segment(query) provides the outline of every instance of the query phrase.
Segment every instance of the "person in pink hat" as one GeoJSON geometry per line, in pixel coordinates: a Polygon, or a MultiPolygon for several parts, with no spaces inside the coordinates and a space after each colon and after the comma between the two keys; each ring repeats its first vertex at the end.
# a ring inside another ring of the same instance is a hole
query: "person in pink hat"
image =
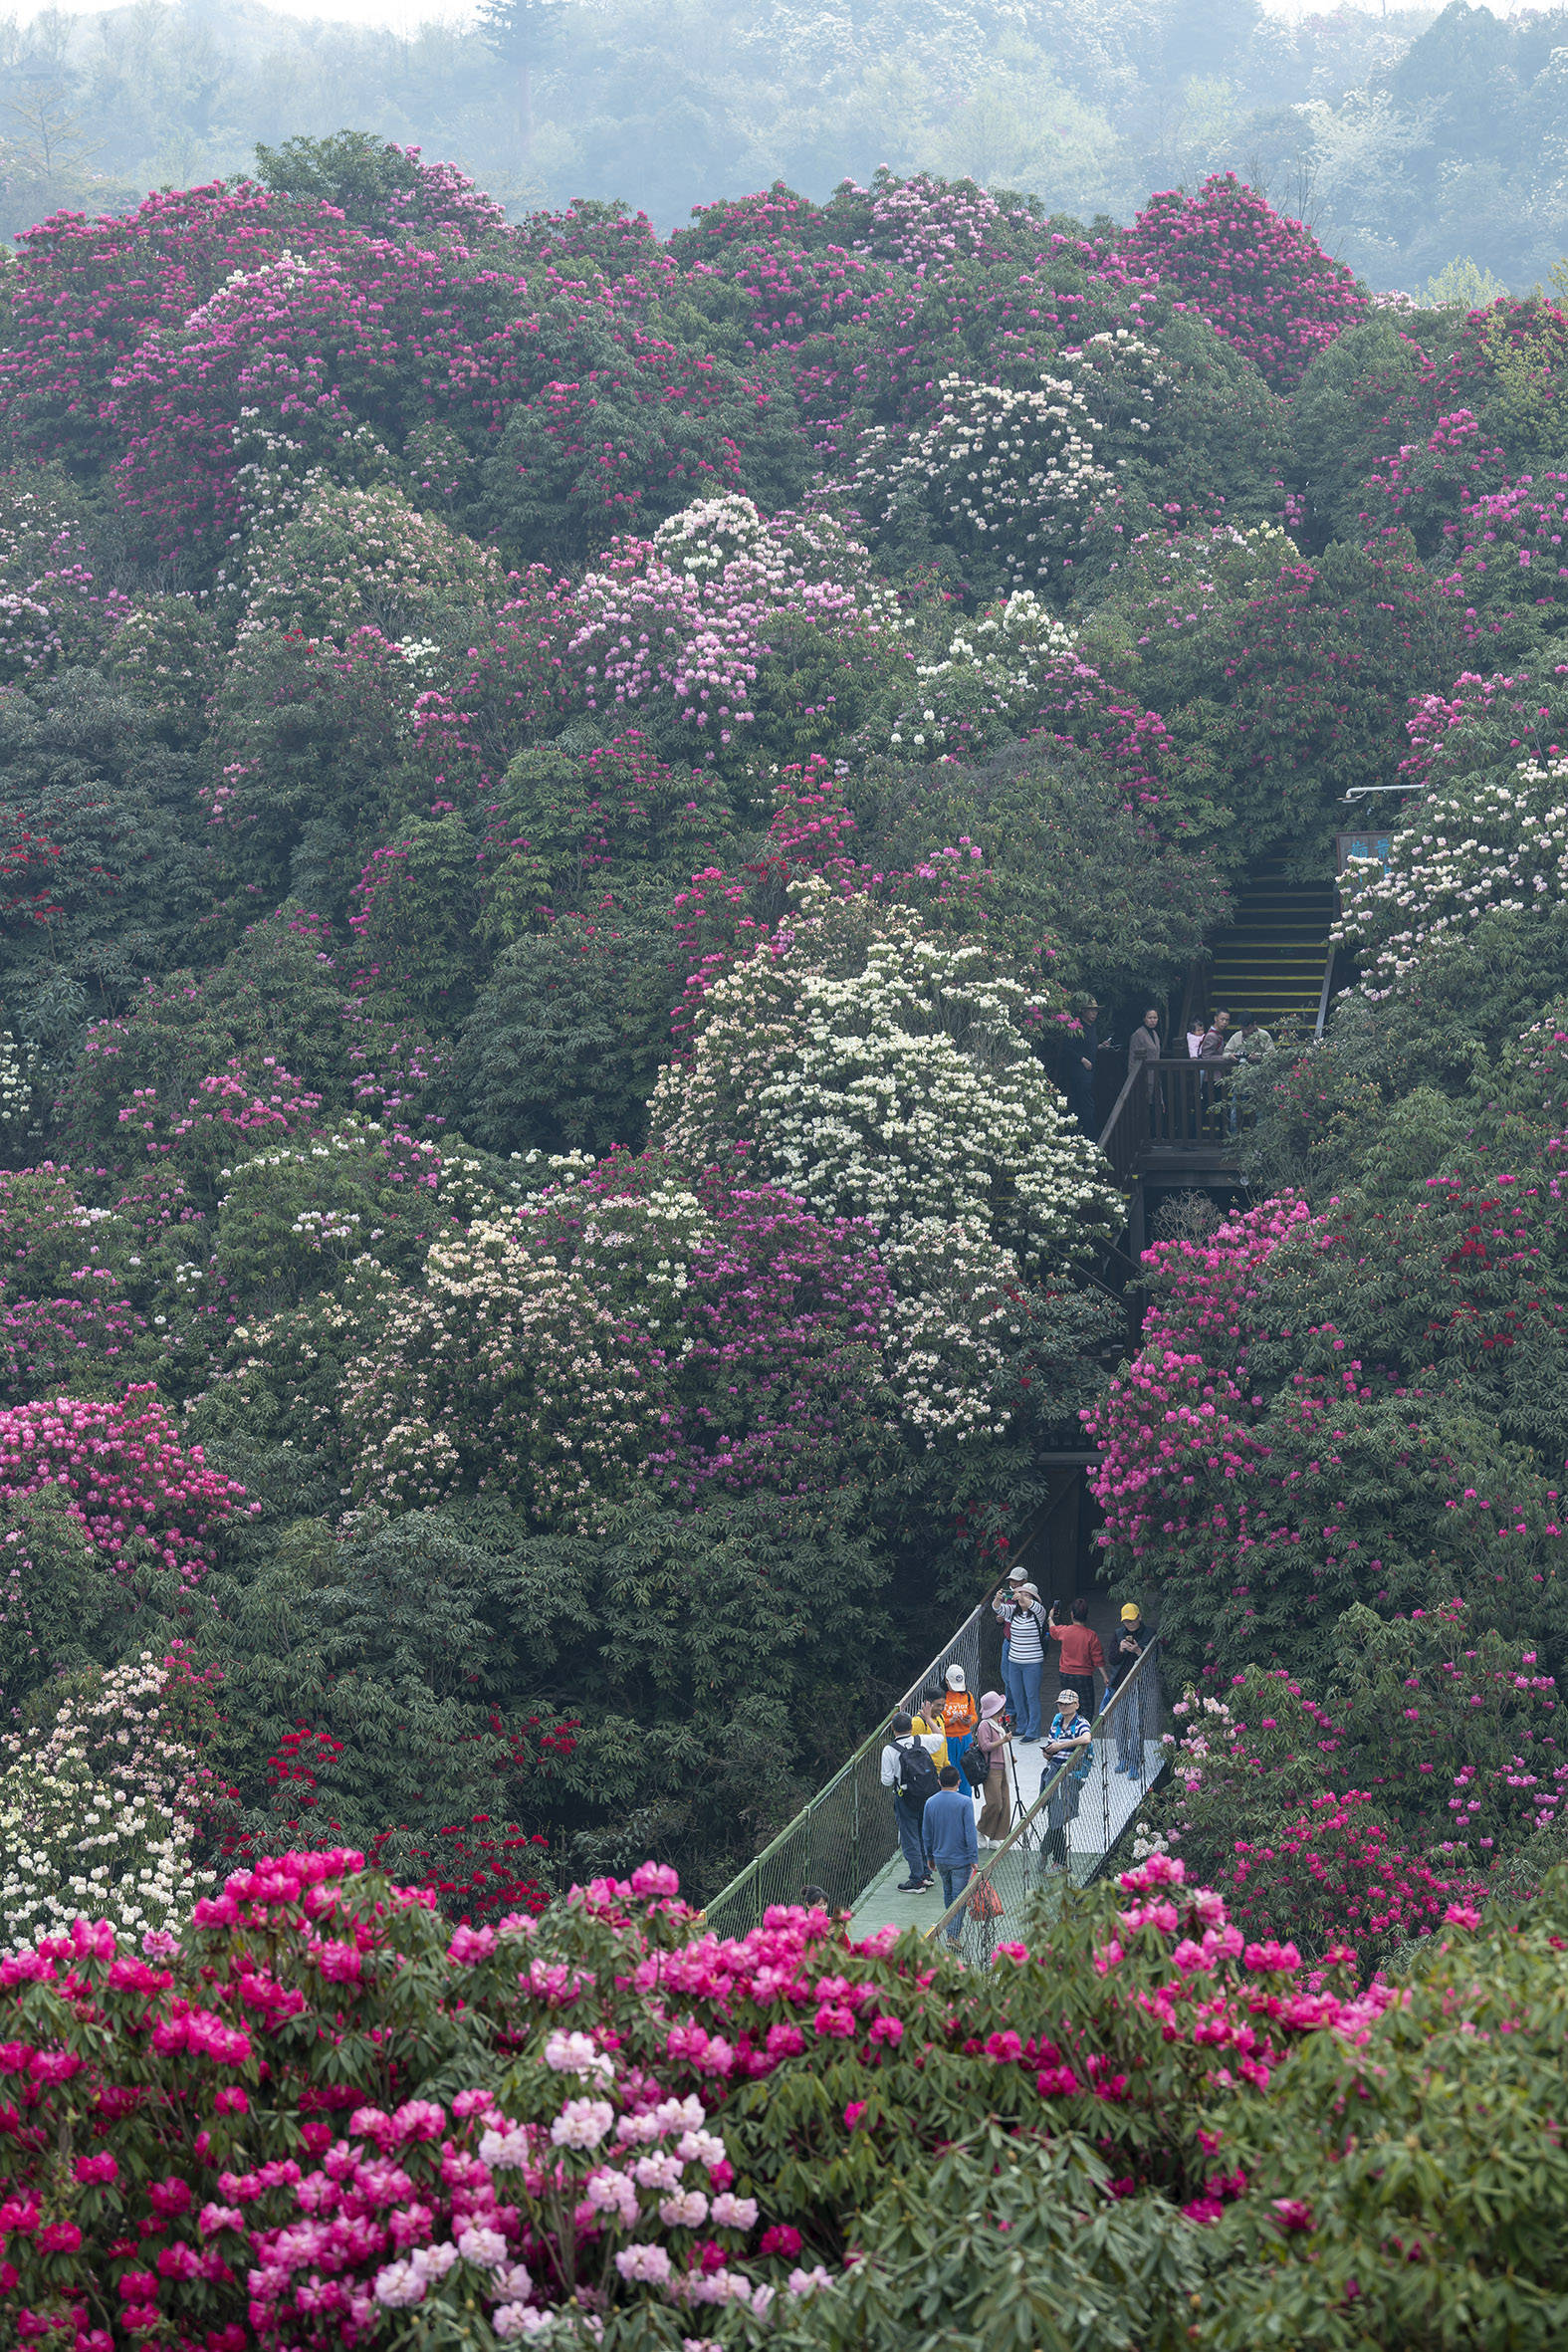
{"type": "Polygon", "coordinates": [[[1008,1758],[1008,1739],[1002,1720],[1006,1705],[1003,1693],[985,1692],[980,1702],[980,1719],[974,1744],[988,1762],[988,1772],[983,1785],[985,1800],[977,1827],[980,1846],[993,1848],[1003,1842],[1008,1832],[1010,1815],[1008,1758]]]}

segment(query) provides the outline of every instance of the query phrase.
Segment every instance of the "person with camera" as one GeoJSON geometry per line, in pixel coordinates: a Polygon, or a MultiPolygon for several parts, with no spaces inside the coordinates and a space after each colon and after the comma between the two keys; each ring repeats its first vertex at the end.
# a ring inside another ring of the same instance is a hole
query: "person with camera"
{"type": "Polygon", "coordinates": [[[993,1612],[1005,1629],[1003,1676],[1019,1740],[1031,1743],[1039,1738],[1039,1694],[1044,1662],[1045,1610],[1036,1586],[1026,1578],[1021,1567],[1014,1567],[992,1595],[993,1612]]]}

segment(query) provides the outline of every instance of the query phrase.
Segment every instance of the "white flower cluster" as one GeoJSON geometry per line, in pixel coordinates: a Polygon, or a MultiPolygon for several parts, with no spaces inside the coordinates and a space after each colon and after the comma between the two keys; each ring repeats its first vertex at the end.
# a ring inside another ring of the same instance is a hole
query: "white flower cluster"
{"type": "Polygon", "coordinates": [[[1361,993],[1376,1001],[1401,984],[1436,949],[1461,947],[1484,916],[1508,916],[1563,924],[1568,908],[1568,759],[1521,762],[1510,781],[1485,775],[1464,779],[1438,797],[1422,801],[1391,842],[1387,867],[1358,861],[1342,877],[1343,912],[1332,933],[1336,941],[1357,948],[1362,964],[1361,993]]]}
{"type": "Polygon", "coordinates": [[[824,1215],[868,1218],[886,1242],[955,1223],[1011,1251],[1025,1268],[1070,1257],[1113,1215],[1098,1151],[1072,1124],[1022,1030],[1028,1000],[1021,986],[995,973],[983,943],[927,934],[913,910],[836,897],[818,876],[792,886],[794,912],[783,928],[710,991],[698,1016],[691,1060],[662,1070],[651,1105],[654,1133],[692,1166],[708,1164],[741,1139],[754,1145],[764,1170],[824,1215]]]}
{"type": "Polygon", "coordinates": [[[893,747],[941,751],[960,737],[970,750],[999,724],[1010,735],[1025,731],[1041,714],[1061,664],[1073,660],[1078,632],[1057,616],[1032,588],[1021,588],[955,629],[943,659],[915,667],[917,702],[899,714],[888,740],[893,747]]]}
{"type": "Polygon", "coordinates": [[[8,1949],[66,1927],[74,1917],[107,1918],[121,1934],[180,1927],[213,1875],[193,1868],[194,1812],[200,1777],[197,1753],[171,1731],[166,1697],[170,1669],[145,1651],[139,1659],[106,1672],[91,1692],[65,1699],[53,1721],[0,1738],[0,1939],[8,1949]]]}
{"type": "Polygon", "coordinates": [[[660,1436],[665,1346],[676,1338],[676,1309],[694,1251],[711,1226],[694,1193],[666,1185],[641,1198],[581,1201],[579,1228],[557,1244],[551,1226],[563,1214],[560,1194],[548,1194],[513,1213],[438,1239],[428,1252],[422,1291],[399,1294],[374,1344],[345,1366],[338,1404],[343,1432],[355,1460],[355,1494],[409,1509],[440,1500],[468,1469],[485,1485],[525,1495],[538,1521],[598,1532],[604,1511],[635,1477],[660,1436]]]}
{"type": "Polygon", "coordinates": [[[0,1127],[19,1126],[26,1121],[31,1103],[32,1091],[29,1073],[29,1061],[8,1029],[0,1032],[0,1127]]]}
{"type": "Polygon", "coordinates": [[[886,528],[908,511],[921,507],[960,544],[1001,562],[1009,586],[1029,587],[1071,571],[1090,515],[1115,485],[1122,458],[1111,446],[1135,445],[1153,431],[1153,413],[1173,384],[1153,349],[1124,329],[1093,338],[1080,352],[1063,354],[1063,372],[1043,374],[1036,386],[1012,387],[952,375],[940,380],[941,411],[930,424],[914,432],[901,447],[885,432],[866,436],[853,477],[860,510],[886,528]]]}
{"type": "Polygon", "coordinates": [[[1014,1256],[968,1222],[913,1221],[882,1253],[895,1289],[893,1315],[885,1349],[887,1373],[910,1428],[928,1442],[942,1435],[960,1440],[1004,1434],[1011,1415],[1001,1394],[1009,1366],[1009,1341],[1016,1341],[1024,1325],[1023,1279],[1014,1256]]]}

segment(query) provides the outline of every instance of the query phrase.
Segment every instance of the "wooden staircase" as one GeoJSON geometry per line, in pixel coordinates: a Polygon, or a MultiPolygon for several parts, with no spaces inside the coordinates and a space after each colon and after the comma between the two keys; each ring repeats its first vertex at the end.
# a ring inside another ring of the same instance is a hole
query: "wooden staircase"
{"type": "Polygon", "coordinates": [[[1333,883],[1309,884],[1286,882],[1279,864],[1260,867],[1238,893],[1234,922],[1214,941],[1196,993],[1203,1001],[1190,1004],[1193,1021],[1225,1008],[1234,1021],[1260,1022],[1271,1032],[1285,1023],[1320,1035],[1327,1007],[1330,927],[1334,911],[1333,883]]]}

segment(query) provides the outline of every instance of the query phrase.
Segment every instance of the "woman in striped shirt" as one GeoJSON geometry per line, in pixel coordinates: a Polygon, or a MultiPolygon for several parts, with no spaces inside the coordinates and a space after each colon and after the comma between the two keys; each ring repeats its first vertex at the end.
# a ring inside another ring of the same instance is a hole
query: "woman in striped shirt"
{"type": "Polygon", "coordinates": [[[1027,1580],[1012,1582],[1006,1596],[999,1592],[993,1599],[994,1612],[1003,1624],[1007,1634],[1004,1662],[1004,1679],[1013,1706],[1017,1739],[1026,1742],[1037,1741],[1040,1735],[1039,1694],[1044,1658],[1044,1608],[1035,1585],[1027,1580]]]}

